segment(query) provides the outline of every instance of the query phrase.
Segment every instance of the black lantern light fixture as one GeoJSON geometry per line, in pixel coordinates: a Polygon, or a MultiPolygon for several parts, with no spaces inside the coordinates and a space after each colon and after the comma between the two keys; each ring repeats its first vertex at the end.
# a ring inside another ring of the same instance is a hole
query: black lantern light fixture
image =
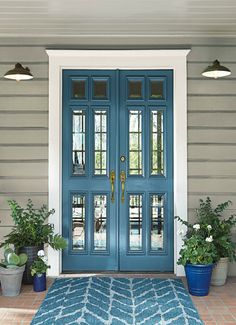
{"type": "Polygon", "coordinates": [[[33,75],[31,73],[29,68],[27,67],[24,68],[20,63],[17,63],[15,66],[15,68],[5,73],[4,78],[5,78],[18,81],[24,80],[28,80],[33,79],[33,75]]]}
{"type": "Polygon", "coordinates": [[[231,73],[231,71],[226,67],[222,66],[218,60],[215,60],[212,65],[208,66],[202,73],[202,75],[209,78],[213,78],[217,79],[217,78],[229,76],[231,73]]]}

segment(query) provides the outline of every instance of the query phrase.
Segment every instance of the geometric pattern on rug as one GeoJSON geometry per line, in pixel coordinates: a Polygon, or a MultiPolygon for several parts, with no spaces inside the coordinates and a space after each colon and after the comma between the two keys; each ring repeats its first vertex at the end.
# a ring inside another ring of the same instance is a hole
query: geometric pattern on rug
{"type": "Polygon", "coordinates": [[[187,325],[203,324],[196,309],[193,304],[189,295],[180,279],[135,278],[95,277],[84,277],[82,278],[71,278],[57,279],[53,284],[49,290],[46,297],[31,323],[31,325],[94,325],[128,325],[168,325],[187,325]]]}

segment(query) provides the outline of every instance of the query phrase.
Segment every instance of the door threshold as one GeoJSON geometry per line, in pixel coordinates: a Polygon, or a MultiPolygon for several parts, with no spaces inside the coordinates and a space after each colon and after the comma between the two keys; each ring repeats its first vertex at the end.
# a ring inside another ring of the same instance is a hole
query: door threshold
{"type": "Polygon", "coordinates": [[[59,275],[60,278],[83,277],[99,276],[102,277],[108,276],[117,277],[130,277],[130,278],[134,277],[138,277],[143,278],[141,277],[154,278],[176,278],[176,276],[174,273],[170,272],[162,273],[164,272],[130,272],[124,271],[126,272],[108,271],[102,271],[100,272],[79,272],[75,273],[71,272],[64,272],[59,275]]]}

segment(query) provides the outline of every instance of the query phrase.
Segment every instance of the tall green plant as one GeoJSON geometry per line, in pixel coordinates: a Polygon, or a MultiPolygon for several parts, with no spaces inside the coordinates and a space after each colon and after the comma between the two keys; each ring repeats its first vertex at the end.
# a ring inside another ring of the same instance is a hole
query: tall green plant
{"type": "Polygon", "coordinates": [[[208,196],[205,201],[200,198],[200,207],[196,210],[198,222],[203,222],[212,225],[212,232],[214,240],[215,245],[218,253],[218,257],[228,257],[230,261],[236,260],[236,244],[232,240],[232,232],[231,234],[232,229],[236,223],[236,215],[234,214],[227,218],[222,217],[223,212],[229,208],[232,203],[230,200],[219,204],[214,208],[211,200],[208,196]]]}
{"type": "Polygon", "coordinates": [[[13,244],[15,248],[19,248],[25,246],[39,246],[45,244],[49,244],[53,248],[57,250],[65,248],[67,245],[65,239],[61,236],[54,233],[53,225],[48,223],[47,220],[50,215],[54,214],[55,210],[48,210],[45,204],[39,209],[35,208],[33,203],[31,199],[28,199],[28,204],[27,202],[26,208],[22,208],[15,200],[8,200],[9,205],[11,209],[11,214],[15,225],[12,231],[4,238],[6,238],[5,242],[0,245],[0,247],[6,244],[13,244]]]}

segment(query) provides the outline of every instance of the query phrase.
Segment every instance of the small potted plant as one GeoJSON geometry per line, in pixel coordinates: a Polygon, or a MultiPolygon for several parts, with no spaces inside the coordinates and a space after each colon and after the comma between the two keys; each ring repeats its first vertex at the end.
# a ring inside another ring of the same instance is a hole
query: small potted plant
{"type": "Polygon", "coordinates": [[[4,296],[15,296],[19,295],[21,288],[22,278],[25,267],[25,263],[27,262],[27,255],[23,253],[17,255],[9,246],[5,246],[4,253],[4,259],[1,261],[0,266],[0,279],[2,290],[3,297],[4,296]]]}
{"type": "Polygon", "coordinates": [[[178,260],[178,264],[184,266],[187,280],[188,288],[191,295],[198,296],[204,296],[208,295],[213,267],[215,262],[217,262],[217,257],[218,257],[216,248],[212,234],[212,226],[204,223],[200,224],[195,224],[193,225],[177,217],[178,220],[187,227],[187,231],[186,235],[183,240],[183,245],[180,251],[180,257],[178,260]]]}
{"type": "Polygon", "coordinates": [[[211,198],[207,197],[205,201],[200,198],[200,207],[196,210],[197,214],[197,219],[200,223],[204,222],[212,225],[212,234],[214,239],[214,243],[216,247],[218,256],[218,261],[215,266],[213,270],[211,284],[219,286],[225,284],[227,278],[228,268],[228,263],[236,260],[236,244],[232,240],[232,235],[231,233],[232,229],[236,223],[236,217],[233,213],[229,218],[224,218],[223,215],[224,211],[227,210],[232,203],[229,201],[219,204],[215,207],[212,206],[211,198]]]}
{"type": "Polygon", "coordinates": [[[51,266],[47,265],[47,258],[46,258],[43,250],[39,250],[37,255],[39,256],[33,261],[33,263],[30,268],[31,270],[31,274],[33,277],[33,288],[35,292],[39,292],[47,290],[46,289],[46,273],[48,268],[51,266]]]}
{"type": "Polygon", "coordinates": [[[28,259],[23,277],[23,283],[29,284],[33,284],[33,278],[31,275],[30,267],[33,262],[37,256],[37,252],[44,249],[44,245],[46,244],[50,245],[53,249],[57,250],[64,249],[67,245],[65,239],[60,235],[54,233],[53,225],[48,222],[48,217],[53,214],[54,214],[55,210],[48,210],[45,204],[39,209],[35,208],[33,203],[31,199],[28,199],[28,202],[25,208],[21,207],[15,200],[9,200],[8,202],[11,209],[11,213],[13,221],[15,225],[10,233],[6,236],[6,240],[0,246],[0,247],[6,244],[10,244],[14,245],[15,249],[18,253],[27,253],[28,259]]]}

